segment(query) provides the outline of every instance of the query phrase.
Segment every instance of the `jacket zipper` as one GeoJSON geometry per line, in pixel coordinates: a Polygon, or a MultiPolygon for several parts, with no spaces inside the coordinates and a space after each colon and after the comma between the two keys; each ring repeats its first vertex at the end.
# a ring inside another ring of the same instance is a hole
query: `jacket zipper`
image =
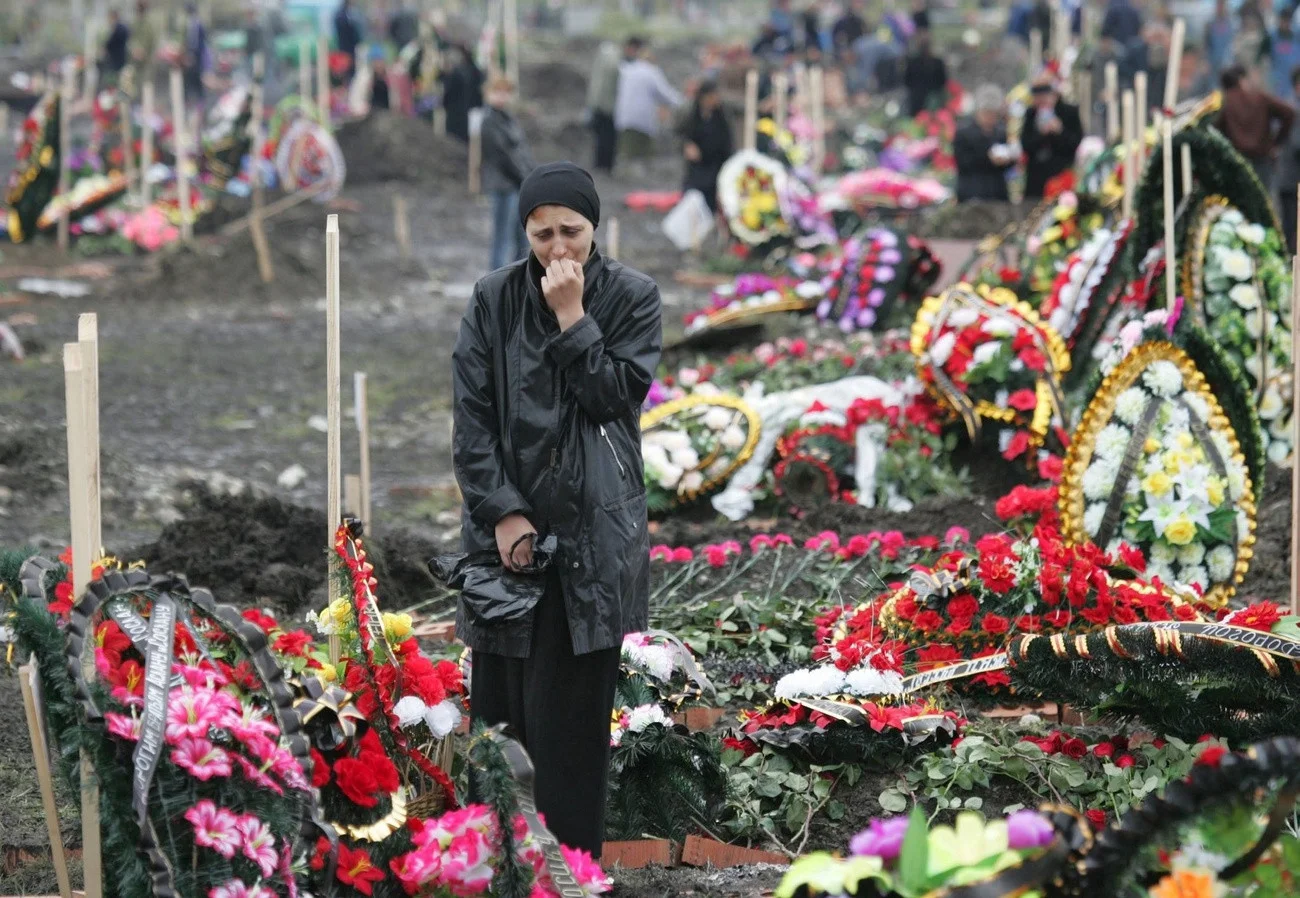
{"type": "Polygon", "coordinates": [[[626,472],[619,456],[610,438],[604,425],[599,425],[599,432],[601,436],[605,441],[608,446],[619,469],[621,478],[626,479],[626,472]]]}

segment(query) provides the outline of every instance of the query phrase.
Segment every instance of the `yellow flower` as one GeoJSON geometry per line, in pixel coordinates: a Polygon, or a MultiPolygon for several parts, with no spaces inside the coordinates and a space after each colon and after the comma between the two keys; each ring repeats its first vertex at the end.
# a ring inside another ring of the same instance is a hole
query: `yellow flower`
{"type": "Polygon", "coordinates": [[[761,225],[761,216],[759,212],[752,203],[747,205],[742,214],[742,221],[746,228],[753,230],[757,230],[761,225]]]}
{"type": "Polygon", "coordinates": [[[753,203],[760,212],[767,213],[778,211],[778,200],[775,194],[771,193],[759,194],[754,198],[753,203]]]}
{"type": "Polygon", "coordinates": [[[1182,431],[1176,435],[1175,441],[1180,449],[1187,450],[1191,449],[1195,445],[1195,441],[1192,435],[1186,431],[1182,431]]]}
{"type": "Polygon", "coordinates": [[[346,599],[340,598],[333,601],[327,608],[327,612],[334,625],[337,629],[341,630],[351,625],[353,621],[353,614],[350,602],[346,599]]]}
{"type": "Polygon", "coordinates": [[[1144,491],[1158,497],[1166,495],[1169,492],[1173,485],[1171,478],[1166,474],[1162,472],[1156,472],[1147,476],[1142,482],[1141,486],[1144,491]]]}
{"type": "Polygon", "coordinates": [[[395,643],[404,641],[412,635],[413,625],[411,615],[406,613],[397,614],[383,611],[382,617],[385,634],[389,641],[395,643]]]}
{"type": "Polygon", "coordinates": [[[1223,892],[1214,874],[1202,870],[1176,869],[1151,888],[1150,894],[1151,898],[1215,898],[1223,892]]]}
{"type": "Polygon", "coordinates": [[[1184,515],[1180,515],[1167,526],[1164,533],[1164,537],[1169,543],[1180,546],[1184,546],[1190,544],[1197,534],[1197,525],[1184,515]]]}
{"type": "Polygon", "coordinates": [[[1160,443],[1155,437],[1147,437],[1144,443],[1143,449],[1146,455],[1150,455],[1159,451],[1160,447],[1160,443]]]}
{"type": "Polygon", "coordinates": [[[1063,232],[1061,226],[1052,226],[1045,230],[1042,235],[1042,243],[1051,243],[1059,240],[1062,236],[1063,232]]]}
{"type": "Polygon", "coordinates": [[[1225,499],[1225,489],[1222,479],[1217,476],[1211,476],[1206,479],[1205,485],[1207,498],[1210,503],[1217,506],[1222,504],[1225,499]]]}
{"type": "Polygon", "coordinates": [[[1195,460],[1189,452],[1180,449],[1166,452],[1164,458],[1165,472],[1171,475],[1176,475],[1186,468],[1194,464],[1195,460]]]}
{"type": "Polygon", "coordinates": [[[331,683],[337,680],[337,672],[334,665],[326,663],[322,667],[315,671],[317,678],[327,684],[331,683]]]}

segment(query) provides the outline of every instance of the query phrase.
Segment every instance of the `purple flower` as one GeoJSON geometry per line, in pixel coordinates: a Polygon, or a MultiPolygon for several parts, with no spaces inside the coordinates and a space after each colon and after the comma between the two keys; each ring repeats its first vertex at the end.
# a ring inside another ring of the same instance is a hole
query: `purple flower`
{"type": "Polygon", "coordinates": [[[889,266],[881,266],[876,269],[875,274],[875,281],[879,283],[890,283],[894,278],[896,273],[894,268],[889,266]]]}
{"type": "Polygon", "coordinates": [[[656,378],[652,383],[643,407],[648,409],[663,403],[669,398],[669,392],[662,382],[656,378]]]}
{"type": "Polygon", "coordinates": [[[857,323],[859,328],[868,329],[872,327],[876,322],[876,313],[874,309],[868,308],[861,311],[857,317],[857,323]]]}
{"type": "Polygon", "coordinates": [[[839,327],[842,332],[846,334],[851,333],[854,329],[854,324],[852,318],[846,314],[839,320],[839,327]]]}
{"type": "Polygon", "coordinates": [[[874,308],[880,307],[883,303],[886,295],[883,288],[877,287],[871,290],[868,294],[867,299],[868,304],[874,308]]]}
{"type": "Polygon", "coordinates": [[[738,276],[735,282],[735,298],[738,298],[763,293],[775,287],[775,283],[768,275],[750,273],[738,276]]]}
{"type": "Polygon", "coordinates": [[[1054,826],[1044,817],[1034,810],[1020,810],[1007,817],[1008,833],[1008,847],[1013,850],[1027,850],[1041,848],[1050,845],[1055,837],[1054,826]]]}
{"type": "Polygon", "coordinates": [[[853,837],[849,845],[852,854],[861,856],[866,855],[879,857],[883,860],[891,860],[899,856],[905,835],[909,825],[908,818],[899,816],[885,819],[874,819],[870,821],[868,829],[864,830],[853,837]]]}
{"type": "Polygon", "coordinates": [[[825,319],[831,313],[833,302],[829,299],[823,299],[818,305],[816,313],[818,318],[825,319]]]}
{"type": "Polygon", "coordinates": [[[897,235],[891,231],[882,229],[875,232],[874,239],[884,247],[896,247],[898,243],[897,235]]]}
{"type": "Polygon", "coordinates": [[[880,262],[891,265],[896,265],[901,262],[901,253],[896,249],[888,248],[881,251],[880,256],[880,262]]]}

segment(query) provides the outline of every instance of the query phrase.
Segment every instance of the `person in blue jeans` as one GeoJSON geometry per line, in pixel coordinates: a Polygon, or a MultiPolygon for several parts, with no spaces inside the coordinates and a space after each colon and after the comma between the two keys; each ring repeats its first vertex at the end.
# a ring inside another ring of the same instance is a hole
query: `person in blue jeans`
{"type": "Polygon", "coordinates": [[[490,196],[492,205],[492,241],[490,267],[493,271],[523,258],[528,250],[527,238],[519,219],[518,209],[520,185],[535,166],[521,127],[509,108],[514,94],[514,84],[506,77],[496,77],[490,81],[485,92],[487,111],[482,123],[481,139],[482,147],[481,181],[484,192],[490,196]]]}

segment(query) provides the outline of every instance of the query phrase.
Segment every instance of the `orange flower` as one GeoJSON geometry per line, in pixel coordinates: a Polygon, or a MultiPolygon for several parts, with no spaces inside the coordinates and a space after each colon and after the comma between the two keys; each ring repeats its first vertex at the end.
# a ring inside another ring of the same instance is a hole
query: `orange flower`
{"type": "Polygon", "coordinates": [[[1151,898],[1215,898],[1218,892],[1216,880],[1213,874],[1201,870],[1179,869],[1164,877],[1150,892],[1151,898]]]}

